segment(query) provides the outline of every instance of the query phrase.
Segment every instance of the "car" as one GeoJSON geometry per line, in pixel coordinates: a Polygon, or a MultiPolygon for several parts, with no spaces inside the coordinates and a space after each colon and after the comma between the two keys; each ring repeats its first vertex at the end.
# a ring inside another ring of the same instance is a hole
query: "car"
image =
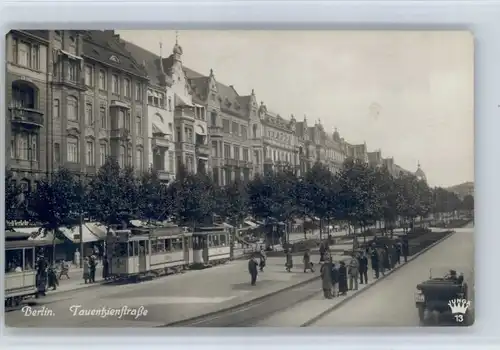
{"type": "MultiPolygon", "coordinates": [[[[457,322],[454,318],[449,302],[455,299],[463,299],[467,301],[472,299],[467,281],[463,273],[457,274],[455,270],[450,270],[446,273],[442,274],[437,273],[431,269],[429,279],[416,285],[415,301],[415,305],[418,311],[419,320],[421,325],[428,325],[430,320],[434,319],[435,323],[439,324],[444,318],[449,317],[452,322],[457,322]]],[[[462,325],[467,325],[472,324],[472,308],[469,308],[462,316],[458,322],[462,325]]]]}

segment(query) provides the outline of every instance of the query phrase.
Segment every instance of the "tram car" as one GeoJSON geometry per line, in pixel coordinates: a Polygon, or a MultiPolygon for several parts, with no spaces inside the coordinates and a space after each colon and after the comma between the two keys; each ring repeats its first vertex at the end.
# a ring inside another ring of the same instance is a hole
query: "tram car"
{"type": "Polygon", "coordinates": [[[107,237],[107,245],[109,261],[110,276],[114,278],[139,278],[152,273],[156,275],[160,275],[173,270],[181,270],[189,266],[192,262],[193,252],[192,254],[191,233],[187,233],[177,226],[170,227],[142,228],[130,230],[117,230],[114,235],[107,237]]]}
{"type": "Polygon", "coordinates": [[[43,240],[9,240],[9,233],[6,233],[5,252],[5,275],[4,279],[5,307],[12,307],[17,306],[26,298],[37,295],[36,276],[36,254],[39,248],[46,246],[50,246],[51,242],[43,240]]]}
{"type": "Polygon", "coordinates": [[[227,262],[231,259],[231,244],[230,239],[231,236],[227,228],[222,225],[211,227],[197,227],[192,237],[193,263],[199,264],[210,265],[215,265],[227,262]]]}

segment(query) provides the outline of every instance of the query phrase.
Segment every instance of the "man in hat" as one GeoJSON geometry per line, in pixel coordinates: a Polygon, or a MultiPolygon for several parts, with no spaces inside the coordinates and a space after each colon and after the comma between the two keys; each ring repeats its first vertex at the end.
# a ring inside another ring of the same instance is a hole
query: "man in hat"
{"type": "Polygon", "coordinates": [[[248,263],[248,270],[251,276],[251,285],[255,287],[256,283],[258,272],[258,264],[254,255],[252,255],[248,263]]]}
{"type": "Polygon", "coordinates": [[[346,295],[348,289],[347,278],[347,269],[344,261],[340,261],[340,266],[338,270],[339,274],[339,280],[338,285],[339,291],[339,295],[346,295]]]}

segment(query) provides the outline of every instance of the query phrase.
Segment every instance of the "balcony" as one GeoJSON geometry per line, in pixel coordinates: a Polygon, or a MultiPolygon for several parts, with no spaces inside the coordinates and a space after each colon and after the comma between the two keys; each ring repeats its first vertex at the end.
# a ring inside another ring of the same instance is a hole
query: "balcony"
{"type": "Polygon", "coordinates": [[[27,126],[42,127],[44,123],[43,112],[35,109],[14,107],[9,108],[11,117],[11,122],[13,123],[25,125],[27,126]]]}
{"type": "Polygon", "coordinates": [[[110,131],[110,137],[113,138],[127,141],[131,139],[130,130],[127,128],[119,128],[110,131]]]}
{"type": "Polygon", "coordinates": [[[222,127],[214,126],[209,126],[208,129],[209,135],[212,137],[223,137],[223,132],[222,127]]]}
{"type": "Polygon", "coordinates": [[[195,146],[196,148],[196,153],[201,156],[206,156],[207,158],[210,154],[210,150],[208,146],[209,145],[207,145],[200,144],[195,146]]]}
{"type": "Polygon", "coordinates": [[[234,159],[225,159],[225,165],[228,166],[232,166],[237,167],[238,165],[238,160],[234,159]]]}
{"type": "Polygon", "coordinates": [[[238,162],[238,166],[241,168],[252,168],[252,164],[249,161],[241,160],[239,161],[238,162]]]}
{"type": "Polygon", "coordinates": [[[153,136],[152,143],[152,148],[154,149],[159,147],[162,148],[169,149],[172,142],[170,137],[167,137],[153,136]]]}

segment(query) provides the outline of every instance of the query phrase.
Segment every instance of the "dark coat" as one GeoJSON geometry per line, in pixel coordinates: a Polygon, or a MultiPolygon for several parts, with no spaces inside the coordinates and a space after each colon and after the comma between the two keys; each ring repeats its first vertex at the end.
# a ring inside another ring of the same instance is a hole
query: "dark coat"
{"type": "Polygon", "coordinates": [[[255,260],[251,259],[250,258],[248,265],[248,270],[251,275],[257,275],[258,273],[258,264],[255,260]]]}
{"type": "Polygon", "coordinates": [[[371,254],[371,260],[372,268],[376,270],[377,268],[378,270],[379,262],[378,253],[376,249],[374,249],[371,254]]]}
{"type": "Polygon", "coordinates": [[[347,270],[345,266],[343,265],[341,265],[338,270],[339,278],[338,287],[339,285],[339,292],[342,293],[347,292],[348,288],[347,281],[347,270]]]}
{"type": "Polygon", "coordinates": [[[390,260],[389,249],[386,248],[382,250],[383,258],[383,265],[385,269],[389,269],[390,267],[390,260]]]}
{"type": "Polygon", "coordinates": [[[361,256],[358,258],[359,266],[359,272],[362,273],[367,272],[368,266],[368,260],[366,256],[361,256]]]}
{"type": "Polygon", "coordinates": [[[332,284],[334,284],[338,283],[339,279],[339,273],[338,269],[334,266],[332,266],[331,271],[331,276],[332,284]]]}

